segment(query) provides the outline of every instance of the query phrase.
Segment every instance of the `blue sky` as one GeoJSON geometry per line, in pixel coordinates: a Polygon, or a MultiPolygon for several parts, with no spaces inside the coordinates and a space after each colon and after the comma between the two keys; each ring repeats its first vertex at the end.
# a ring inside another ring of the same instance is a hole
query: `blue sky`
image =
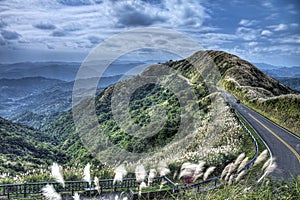
{"type": "Polygon", "coordinates": [[[51,60],[68,61],[82,61],[91,49],[108,37],[126,30],[139,27],[159,27],[172,29],[182,32],[197,41],[205,49],[212,49],[228,51],[252,62],[263,62],[275,65],[287,66],[300,65],[300,4],[298,0],[251,0],[247,1],[239,0],[225,1],[217,0],[213,1],[197,0],[137,0],[131,1],[79,0],[0,0],[0,62],[39,61],[51,60]]]}

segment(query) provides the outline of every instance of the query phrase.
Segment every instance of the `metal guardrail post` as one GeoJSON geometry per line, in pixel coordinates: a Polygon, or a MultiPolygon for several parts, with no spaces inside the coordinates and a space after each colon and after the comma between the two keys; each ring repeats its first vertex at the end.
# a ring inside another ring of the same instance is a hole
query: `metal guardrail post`
{"type": "MultiPolygon", "coordinates": [[[[255,138],[251,132],[246,126],[240,119],[238,116],[238,119],[239,122],[246,131],[250,136],[254,143],[255,147],[255,154],[253,158],[247,163],[245,167],[238,172],[236,173],[238,173],[245,169],[245,168],[248,169],[249,169],[251,165],[253,165],[254,162],[258,156],[258,150],[259,152],[258,145],[258,144],[255,138]]],[[[238,115],[237,111],[235,109],[235,113],[237,117],[238,115]]],[[[243,116],[239,115],[243,118],[244,120],[243,116]]]]}
{"type": "Polygon", "coordinates": [[[26,197],[26,184],[25,182],[23,186],[24,188],[24,197],[26,197]]]}

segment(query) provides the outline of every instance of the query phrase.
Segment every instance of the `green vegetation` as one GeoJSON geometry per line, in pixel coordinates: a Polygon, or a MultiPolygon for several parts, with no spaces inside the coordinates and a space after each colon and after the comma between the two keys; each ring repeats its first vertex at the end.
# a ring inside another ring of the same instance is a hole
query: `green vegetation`
{"type": "Polygon", "coordinates": [[[64,163],[68,160],[66,154],[58,148],[52,145],[52,139],[46,134],[24,126],[13,123],[2,118],[0,118],[0,136],[1,140],[0,147],[0,174],[7,173],[14,175],[18,173],[24,173],[30,170],[51,164],[52,162],[56,161],[64,163]]]}
{"type": "Polygon", "coordinates": [[[224,184],[220,188],[199,193],[187,193],[184,198],[197,199],[210,199],[221,200],[225,199],[242,200],[254,200],[252,199],[261,200],[271,199],[274,200],[283,200],[281,199],[290,200],[297,200],[300,196],[300,188],[299,190],[300,179],[294,179],[287,182],[281,181],[283,182],[275,182],[271,180],[266,179],[262,183],[256,184],[252,184],[238,183],[231,185],[224,184]]]}
{"type": "MultiPolygon", "coordinates": [[[[197,113],[197,120],[196,127],[186,126],[183,134],[191,140],[183,147],[176,141],[172,141],[179,129],[183,111],[192,112],[194,108],[187,103],[187,107],[182,107],[176,94],[169,89],[151,83],[138,88],[132,95],[128,106],[131,120],[135,125],[146,127],[150,124],[158,125],[160,121],[165,120],[164,126],[155,134],[149,137],[137,137],[126,132],[132,127],[128,124],[120,128],[113,115],[111,104],[114,89],[138,80],[139,76],[123,81],[103,90],[95,99],[96,112],[98,121],[104,137],[93,137],[93,145],[101,141],[107,141],[130,152],[143,153],[148,153],[169,145],[169,146],[153,156],[154,161],[164,158],[167,162],[172,174],[179,171],[182,164],[187,161],[195,163],[205,160],[205,168],[216,166],[210,177],[220,175],[223,169],[237,158],[242,152],[246,152],[245,157],[251,159],[255,152],[253,142],[238,123],[236,118],[219,94],[213,89],[209,88],[196,67],[201,67],[197,60],[193,62],[193,55],[190,63],[186,60],[165,63],[161,65],[149,66],[142,75],[150,74],[164,65],[176,70],[191,87],[196,95],[198,105],[200,109],[197,113]],[[155,108],[163,109],[165,116],[153,117],[155,108]]],[[[71,110],[60,115],[56,116],[53,122],[42,127],[45,132],[41,132],[27,127],[15,124],[0,118],[0,135],[1,139],[0,158],[0,174],[9,173],[14,176],[22,174],[18,179],[13,180],[9,177],[0,178],[1,183],[49,181],[53,180],[45,169],[54,162],[58,162],[64,166],[64,180],[82,180],[81,176],[83,167],[88,163],[92,163],[92,177],[105,178],[113,178],[113,169],[105,165],[95,158],[93,153],[85,148],[75,127],[71,110]],[[34,171],[38,167],[40,171],[34,171]]],[[[300,103],[299,96],[286,94],[293,93],[293,91],[274,80],[266,76],[249,63],[229,54],[220,52],[208,51],[217,66],[222,77],[220,84],[227,90],[249,105],[287,128],[296,133],[300,126],[300,116],[299,111],[300,103]]],[[[299,196],[299,178],[286,183],[282,182],[256,183],[263,173],[260,169],[264,166],[261,162],[243,177],[242,181],[224,182],[220,189],[197,194],[190,192],[185,193],[190,199],[292,199],[299,196]]],[[[256,135],[259,146],[259,152],[264,151],[264,146],[256,135]]],[[[171,83],[174,77],[171,75],[166,77],[163,81],[171,83]]],[[[85,109],[86,101],[78,105],[85,109]]],[[[90,146],[92,150],[97,150],[97,146],[90,146]]],[[[105,152],[109,158],[112,152],[105,152]]]]}
{"type": "Polygon", "coordinates": [[[217,66],[222,76],[221,83],[223,87],[237,98],[242,100],[245,104],[289,130],[299,136],[300,124],[300,117],[299,113],[300,103],[300,97],[298,92],[294,91],[280,83],[280,82],[266,75],[250,63],[241,59],[236,56],[224,52],[208,51],[217,66]]]}
{"type": "Polygon", "coordinates": [[[300,114],[299,110],[300,106],[300,96],[294,95],[285,95],[283,96],[275,97],[264,100],[256,100],[248,103],[249,106],[253,108],[260,113],[266,116],[270,119],[281,125],[297,135],[300,136],[299,127],[300,129],[300,114]]]}

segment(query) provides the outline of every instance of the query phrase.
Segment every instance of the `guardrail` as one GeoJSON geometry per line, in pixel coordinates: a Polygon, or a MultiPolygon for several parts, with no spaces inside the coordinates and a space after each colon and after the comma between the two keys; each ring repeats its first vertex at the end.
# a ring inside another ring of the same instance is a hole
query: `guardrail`
{"type": "MultiPolygon", "coordinates": [[[[42,188],[48,184],[53,185],[53,186],[57,192],[71,193],[72,195],[76,192],[84,191],[90,193],[93,191],[97,191],[96,187],[93,181],[90,186],[89,183],[85,181],[65,181],[65,187],[62,187],[62,185],[56,182],[42,182],[32,183],[10,184],[6,184],[0,185],[0,196],[6,196],[9,198],[12,196],[21,196],[25,197],[29,195],[36,194],[42,194],[42,188]]],[[[135,178],[124,178],[122,182],[113,184],[113,179],[109,179],[99,180],[100,192],[101,193],[105,192],[109,192],[121,190],[129,190],[133,188],[138,188],[140,184],[136,180],[135,178]]],[[[171,180],[166,177],[155,177],[152,182],[151,186],[159,185],[164,179],[170,187],[173,188],[176,186],[171,180]]]]}

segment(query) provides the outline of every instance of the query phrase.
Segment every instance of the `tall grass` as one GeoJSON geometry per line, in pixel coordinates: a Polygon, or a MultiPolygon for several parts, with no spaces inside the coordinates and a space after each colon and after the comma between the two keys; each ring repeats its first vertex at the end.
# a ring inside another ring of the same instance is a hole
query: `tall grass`
{"type": "Polygon", "coordinates": [[[89,183],[90,187],[91,185],[91,178],[90,169],[91,165],[89,163],[85,166],[84,171],[84,175],[83,180],[89,183]]]}
{"type": "Polygon", "coordinates": [[[62,200],[62,198],[60,194],[58,194],[52,185],[46,185],[46,186],[42,188],[42,193],[46,200],[62,200]]]}
{"type": "Polygon", "coordinates": [[[63,187],[65,187],[64,179],[63,176],[62,172],[63,170],[61,166],[56,163],[52,163],[54,164],[51,167],[51,175],[57,182],[62,184],[63,187]]]}

